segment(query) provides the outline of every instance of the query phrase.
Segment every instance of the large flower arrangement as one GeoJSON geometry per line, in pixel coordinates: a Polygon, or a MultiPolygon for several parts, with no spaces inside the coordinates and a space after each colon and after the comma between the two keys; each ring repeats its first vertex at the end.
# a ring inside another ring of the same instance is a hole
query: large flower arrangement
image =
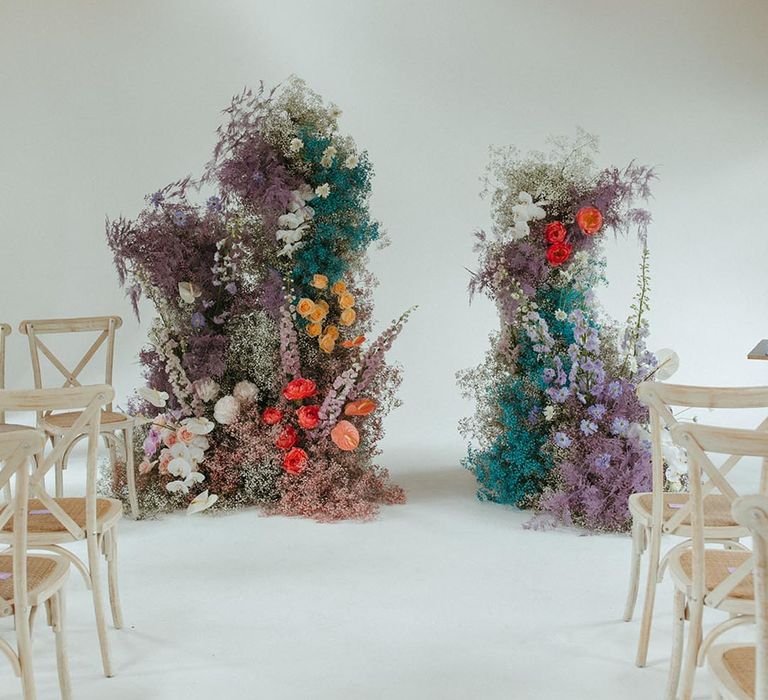
{"type": "Polygon", "coordinates": [[[182,180],[152,194],[137,219],[108,221],[107,236],[119,275],[137,311],[142,294],[153,302],[158,314],[149,333],[150,345],[140,353],[147,383],[132,405],[145,420],[139,453],[140,503],[145,512],[185,507],[196,509],[261,504],[276,512],[328,519],[372,516],[380,504],[403,502],[404,494],[375,463],[384,415],[397,404],[398,368],[385,362],[384,355],[404,325],[406,313],[373,342],[365,343],[372,326],[371,294],[376,282],[366,268],[366,248],[383,236],[367,210],[372,170],[367,155],[338,130],[339,109],[325,104],[299,80],[293,79],[270,93],[246,91],[231,102],[211,160],[199,181],[182,180]],[[191,193],[209,189],[205,205],[194,204],[191,193]]]}
{"type": "Polygon", "coordinates": [[[478,477],[480,498],[536,509],[535,525],[563,523],[604,530],[623,530],[628,523],[627,496],[650,487],[650,461],[646,412],[634,394],[637,383],[651,376],[657,360],[646,349],[648,297],[648,250],[645,239],[651,215],[635,203],[648,198],[653,171],[634,163],[623,169],[597,169],[592,158],[597,146],[594,137],[581,132],[575,142],[554,141],[552,153],[523,156],[513,149],[494,151],[487,181],[494,216],[493,235],[475,234],[480,264],[470,283],[471,293],[484,292],[497,303],[502,329],[492,340],[493,346],[482,366],[458,375],[466,395],[478,401],[477,415],[462,422],[462,432],[472,440],[465,464],[478,477]],[[594,289],[604,281],[605,260],[603,242],[608,233],[637,235],[642,249],[638,289],[629,319],[624,327],[605,316],[595,297],[594,289]]]}

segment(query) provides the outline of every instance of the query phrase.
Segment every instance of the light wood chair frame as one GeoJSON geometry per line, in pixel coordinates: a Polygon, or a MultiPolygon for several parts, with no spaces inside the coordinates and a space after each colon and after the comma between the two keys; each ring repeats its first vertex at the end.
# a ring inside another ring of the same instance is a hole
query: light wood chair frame
{"type": "MultiPolygon", "coordinates": [[[[36,468],[29,480],[30,498],[39,500],[47,511],[61,524],[62,529],[52,532],[31,530],[27,536],[29,548],[51,551],[66,558],[82,575],[87,587],[91,590],[104,674],[110,678],[113,674],[111,656],[104,606],[105,595],[101,575],[101,555],[107,560],[108,592],[114,626],[119,630],[123,624],[119,595],[117,557],[117,525],[122,516],[122,503],[113,499],[99,499],[97,495],[97,450],[101,428],[100,423],[101,409],[114,399],[114,390],[109,385],[93,385],[40,390],[0,391],[0,409],[19,411],[80,410],[78,418],[53,446],[50,452],[38,458],[36,468]],[[83,432],[87,437],[85,513],[85,528],[78,524],[45,489],[45,476],[58,462],[72,439],[83,432]],[[87,565],[62,545],[85,540],[87,547],[87,565]],[[99,500],[108,500],[111,506],[109,518],[100,522],[97,510],[99,500]]],[[[12,544],[14,533],[4,529],[12,514],[5,510],[0,516],[0,543],[12,544]]]]}
{"type": "MultiPolygon", "coordinates": [[[[105,384],[112,385],[116,330],[122,326],[122,319],[117,316],[60,319],[24,320],[18,328],[28,339],[35,388],[43,389],[41,354],[64,376],[64,387],[81,386],[78,377],[91,362],[101,347],[106,343],[105,384]],[[40,336],[51,334],[85,333],[98,332],[98,336],[73,369],[69,369],[54,353],[40,336]]],[[[129,502],[132,516],[138,519],[139,511],[136,481],[134,447],[134,432],[135,420],[126,414],[125,419],[118,423],[101,424],[101,436],[109,450],[110,459],[113,470],[117,468],[118,433],[122,434],[129,502]]],[[[85,438],[85,433],[74,437],[63,453],[55,468],[55,493],[58,498],[63,496],[63,473],[66,469],[71,452],[78,442],[85,438]]],[[[47,421],[50,412],[39,412],[38,425],[44,429],[54,444],[61,438],[61,429],[47,421]]],[[[111,402],[105,410],[113,411],[111,402]]]]}
{"type": "Polygon", "coordinates": [[[749,528],[752,535],[754,562],[753,578],[755,593],[756,644],[754,645],[755,665],[755,692],[753,696],[745,693],[728,668],[725,662],[725,657],[729,652],[746,649],[744,644],[720,645],[712,648],[707,655],[707,661],[715,688],[713,696],[716,700],[725,697],[731,700],[768,700],[768,497],[761,495],[750,495],[738,499],[733,503],[733,517],[741,524],[749,528]]]}
{"type": "MultiPolygon", "coordinates": [[[[4,323],[0,323],[0,390],[5,389],[5,363],[6,341],[6,337],[11,334],[12,330],[10,325],[4,323]]],[[[0,424],[5,424],[5,412],[0,409],[0,424]]]]}
{"type": "Polygon", "coordinates": [[[27,527],[29,494],[29,465],[31,460],[44,449],[46,438],[44,432],[36,430],[21,430],[0,434],[0,486],[4,487],[13,481],[13,498],[4,505],[3,516],[6,520],[13,517],[14,523],[10,550],[0,554],[0,558],[12,558],[13,601],[8,601],[0,597],[0,617],[13,614],[17,649],[0,637],[0,654],[8,659],[15,675],[21,679],[24,700],[35,700],[36,696],[31,643],[31,625],[36,607],[31,607],[28,589],[28,561],[50,560],[54,565],[49,574],[36,589],[34,600],[36,605],[45,604],[47,611],[47,618],[55,636],[58,675],[61,697],[65,700],[71,700],[71,686],[64,623],[65,597],[64,586],[69,574],[69,560],[52,554],[28,555],[28,531],[27,527]]]}
{"type": "MultiPolygon", "coordinates": [[[[679,685],[682,700],[691,700],[696,668],[702,665],[713,642],[725,632],[737,626],[754,622],[755,600],[733,595],[735,589],[754,571],[754,556],[748,551],[744,553],[739,564],[710,591],[706,585],[707,566],[706,545],[710,543],[705,537],[704,516],[704,497],[714,489],[727,497],[733,509],[739,495],[724,473],[724,466],[735,458],[752,457],[762,458],[764,466],[768,457],[768,432],[762,427],[751,430],[692,424],[680,424],[671,430],[674,441],[686,449],[689,456],[690,511],[692,533],[686,547],[691,554],[690,577],[680,562],[686,550],[680,549],[671,556],[669,564],[671,577],[675,586],[674,613],[675,625],[667,697],[676,698],[679,685]],[[724,612],[729,616],[703,636],[703,612],[706,607],[724,612]],[[724,464],[717,467],[710,458],[710,454],[729,455],[724,464]],[[686,617],[689,621],[686,645],[684,641],[684,629],[686,617]]],[[[742,403],[749,399],[743,396],[736,400],[742,403]]]]}
{"type": "MultiPolygon", "coordinates": [[[[632,494],[629,504],[633,516],[630,580],[624,615],[626,621],[631,620],[638,596],[642,556],[648,551],[647,575],[640,632],[635,662],[637,666],[644,667],[646,663],[654,610],[656,590],[671,557],[675,552],[686,547],[693,527],[685,522],[691,512],[690,504],[684,504],[669,518],[664,518],[665,489],[664,464],[662,449],[662,426],[672,430],[682,424],[675,417],[671,407],[739,409],[768,407],[768,387],[722,388],[679,385],[648,381],[640,384],[637,390],[640,401],[648,407],[652,448],[652,505],[650,522],[636,517],[640,509],[634,506],[644,494],[632,494]],[[661,541],[664,534],[686,538],[661,556],[661,541]]],[[[731,526],[705,528],[704,537],[709,542],[718,543],[728,548],[745,549],[738,541],[749,534],[744,527],[735,524],[731,526]]],[[[719,468],[724,478],[741,460],[741,456],[733,455],[719,468]]],[[[763,466],[761,489],[764,493],[768,482],[768,459],[763,466]]],[[[768,418],[757,429],[768,430],[768,418]]]]}

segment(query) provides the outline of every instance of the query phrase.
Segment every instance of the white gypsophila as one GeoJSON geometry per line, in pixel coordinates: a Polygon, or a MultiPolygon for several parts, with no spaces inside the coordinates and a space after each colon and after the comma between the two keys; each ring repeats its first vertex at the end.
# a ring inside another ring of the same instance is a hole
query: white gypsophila
{"type": "Polygon", "coordinates": [[[232,423],[238,417],[240,406],[238,401],[234,396],[228,395],[219,399],[215,405],[214,410],[214,417],[217,422],[224,425],[232,423]]]}
{"type": "Polygon", "coordinates": [[[217,397],[220,391],[220,385],[210,377],[207,377],[196,381],[193,384],[196,395],[204,402],[208,403],[217,397]]]}
{"type": "Polygon", "coordinates": [[[256,385],[249,381],[244,380],[237,383],[232,391],[232,395],[241,403],[251,403],[257,400],[258,396],[258,389],[256,385]]]}

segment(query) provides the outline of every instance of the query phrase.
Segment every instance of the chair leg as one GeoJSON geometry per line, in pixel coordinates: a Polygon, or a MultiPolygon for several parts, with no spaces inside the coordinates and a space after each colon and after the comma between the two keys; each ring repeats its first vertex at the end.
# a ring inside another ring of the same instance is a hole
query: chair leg
{"type": "Polygon", "coordinates": [[[94,534],[88,533],[87,540],[89,567],[91,582],[91,589],[103,667],[105,677],[113,677],[109,640],[104,609],[104,594],[100,571],[100,557],[98,537],[94,534]]]}
{"type": "Polygon", "coordinates": [[[658,528],[652,527],[650,538],[650,553],[648,559],[647,581],[640,635],[635,662],[638,667],[645,667],[650,637],[656,592],[661,542],[661,533],[658,528]]]}
{"type": "MultiPolygon", "coordinates": [[[[63,457],[55,462],[55,489],[54,493],[56,498],[63,498],[63,472],[64,468],[63,457]]],[[[52,447],[55,449],[60,439],[58,436],[52,435],[51,437],[52,447]]]]}
{"type": "Polygon", "coordinates": [[[644,548],[645,528],[643,524],[637,520],[633,520],[632,531],[632,555],[630,573],[630,581],[623,619],[628,622],[631,621],[637,600],[639,585],[641,560],[644,548]]]}
{"type": "Polygon", "coordinates": [[[691,700],[697,666],[697,660],[702,638],[703,607],[703,602],[699,601],[691,601],[689,604],[690,619],[689,624],[688,641],[683,662],[681,675],[682,687],[679,697],[683,700],[691,700]]]}
{"type": "Polygon", "coordinates": [[[673,643],[669,670],[667,691],[666,696],[667,700],[675,700],[679,683],[684,646],[684,631],[686,599],[685,593],[676,589],[674,595],[674,616],[673,643]]]}
{"type": "Polygon", "coordinates": [[[133,519],[138,519],[139,515],[139,510],[136,483],[135,467],[134,460],[133,427],[130,426],[122,431],[124,440],[126,463],[126,474],[130,507],[133,519]]]}
{"type": "Polygon", "coordinates": [[[28,611],[24,610],[19,606],[15,613],[14,621],[17,640],[18,656],[21,673],[21,677],[24,700],[36,700],[36,693],[32,662],[31,643],[28,611]]]}
{"type": "Polygon", "coordinates": [[[108,574],[108,588],[113,622],[116,629],[122,629],[123,625],[123,618],[119,594],[118,575],[117,548],[117,527],[113,526],[105,535],[105,554],[107,562],[108,574]]]}
{"type": "Polygon", "coordinates": [[[51,611],[52,627],[55,638],[57,663],[57,667],[61,696],[62,700],[71,700],[72,695],[66,641],[64,629],[65,603],[65,597],[62,590],[59,590],[48,602],[51,611]]]}

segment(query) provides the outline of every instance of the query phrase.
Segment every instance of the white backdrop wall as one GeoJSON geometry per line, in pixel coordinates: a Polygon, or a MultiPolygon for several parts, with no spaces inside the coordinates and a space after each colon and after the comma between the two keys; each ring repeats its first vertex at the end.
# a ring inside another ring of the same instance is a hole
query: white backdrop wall
{"type": "MultiPolygon", "coordinates": [[[[465,268],[472,268],[471,231],[489,225],[488,205],[478,197],[489,144],[540,148],[548,134],[572,134],[577,124],[601,137],[603,163],[624,164],[634,158],[658,167],[651,233],[653,296],[651,347],[672,346],[683,358],[679,381],[731,384],[768,383],[768,363],[748,362],[744,356],[758,338],[768,335],[766,267],[768,248],[768,137],[768,6],[765,2],[584,0],[483,2],[393,0],[377,2],[295,0],[291,2],[229,1],[34,2],[0,0],[0,233],[2,244],[0,319],[16,325],[22,318],[119,313],[126,322],[120,334],[116,389],[124,398],[140,380],[135,355],[144,341],[150,308],[138,325],[117,282],[103,234],[105,216],[136,215],[146,194],[201,167],[209,156],[222,109],[234,93],[263,79],[269,86],[294,73],[344,110],[341,124],[370,154],[377,171],[372,209],[390,233],[392,246],[371,256],[381,284],[376,296],[382,324],[412,304],[421,306],[392,353],[406,368],[402,408],[389,418],[386,448],[442,449],[457,457],[463,448],[455,423],[472,408],[462,401],[454,382],[455,370],[480,362],[496,320],[491,303],[481,299],[468,306],[465,268]]],[[[627,315],[640,253],[634,241],[610,244],[610,288],[601,293],[608,310],[622,318],[627,315]]],[[[24,386],[32,381],[22,336],[10,337],[9,385],[24,386]]]]}

